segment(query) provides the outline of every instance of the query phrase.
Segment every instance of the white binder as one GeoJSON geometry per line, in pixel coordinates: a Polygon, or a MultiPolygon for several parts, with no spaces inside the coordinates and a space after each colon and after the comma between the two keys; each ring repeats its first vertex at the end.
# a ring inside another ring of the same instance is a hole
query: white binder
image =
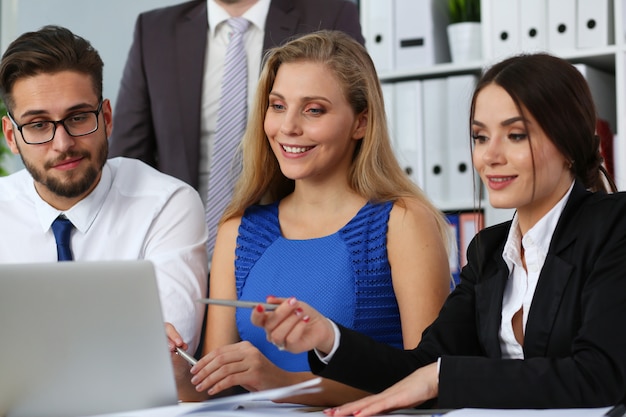
{"type": "MultiPolygon", "coordinates": [[[[428,66],[438,63],[450,61],[446,29],[448,21],[446,2],[439,0],[394,0],[395,5],[394,10],[395,35],[394,40],[395,70],[409,70],[417,67],[428,66]]],[[[373,0],[385,4],[388,0],[373,0]]]]}
{"type": "Polygon", "coordinates": [[[401,166],[414,183],[424,189],[424,151],[423,134],[422,111],[422,82],[418,80],[411,81],[399,82],[394,84],[395,107],[394,105],[396,131],[395,136],[395,154],[401,166]]]}
{"type": "Polygon", "coordinates": [[[613,0],[577,0],[577,48],[589,48],[606,46],[613,43],[613,0]]]}
{"type": "Polygon", "coordinates": [[[396,141],[395,140],[397,130],[395,124],[395,98],[394,93],[395,89],[393,83],[382,83],[381,88],[384,102],[384,106],[386,115],[386,119],[389,133],[392,144],[396,141]]]}
{"type": "Polygon", "coordinates": [[[519,52],[521,46],[520,31],[521,22],[520,19],[520,0],[494,0],[489,3],[492,9],[491,20],[491,24],[492,30],[490,36],[490,41],[492,45],[493,58],[499,60],[505,57],[519,52]]]}
{"type": "Polygon", "coordinates": [[[521,49],[526,52],[546,51],[548,38],[547,33],[547,7],[546,0],[524,0],[520,2],[520,23],[521,49]]]}
{"type": "Polygon", "coordinates": [[[471,98],[477,79],[476,75],[467,74],[447,77],[447,139],[448,193],[448,201],[456,207],[473,207],[475,200],[475,190],[479,189],[472,164],[469,119],[471,98]]]}
{"type": "Polygon", "coordinates": [[[422,110],[424,150],[424,190],[426,194],[436,206],[441,207],[447,202],[448,193],[447,176],[448,169],[446,158],[447,132],[447,82],[445,78],[434,78],[422,80],[422,110]]]}
{"type": "Polygon", "coordinates": [[[552,52],[559,53],[576,49],[576,8],[572,6],[572,0],[547,0],[548,49],[552,52]]]}
{"type": "Polygon", "coordinates": [[[365,46],[373,61],[376,69],[378,73],[392,72],[394,63],[394,49],[393,13],[395,0],[360,0],[360,17],[363,33],[365,40],[365,46]]]}

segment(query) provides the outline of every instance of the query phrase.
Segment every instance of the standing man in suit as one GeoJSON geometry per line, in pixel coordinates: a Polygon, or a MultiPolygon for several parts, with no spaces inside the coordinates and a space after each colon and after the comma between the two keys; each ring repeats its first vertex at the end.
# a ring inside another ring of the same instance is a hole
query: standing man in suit
{"type": "MultiPolygon", "coordinates": [[[[231,17],[242,17],[250,22],[244,38],[247,59],[248,103],[254,94],[264,51],[296,35],[323,29],[335,29],[344,31],[363,43],[357,8],[353,2],[343,0],[194,0],[182,4],[150,11],[140,15],[136,24],[133,43],[131,47],[121,83],[115,111],[114,128],[110,140],[110,157],[123,156],[138,158],[164,172],[179,178],[196,188],[206,203],[211,159],[211,150],[214,144],[223,70],[230,29],[226,21],[231,17]]],[[[209,248],[212,248],[216,224],[209,224],[209,248]]]]}

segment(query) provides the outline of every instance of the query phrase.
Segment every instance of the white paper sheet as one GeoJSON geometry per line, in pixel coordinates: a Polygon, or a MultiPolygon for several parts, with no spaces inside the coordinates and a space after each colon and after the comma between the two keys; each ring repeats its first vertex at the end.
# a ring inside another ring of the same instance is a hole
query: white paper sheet
{"type": "MultiPolygon", "coordinates": [[[[257,401],[270,401],[297,395],[319,392],[321,388],[317,386],[321,383],[321,378],[315,378],[301,383],[279,388],[235,395],[207,401],[202,403],[199,407],[195,408],[185,415],[190,415],[202,413],[206,411],[245,409],[245,404],[257,401]]],[[[247,408],[252,408],[249,404],[247,408]]]]}
{"type": "Polygon", "coordinates": [[[476,409],[470,408],[451,411],[444,416],[447,417],[500,417],[504,416],[509,417],[599,417],[604,416],[611,407],[603,407],[601,408],[573,409],[544,409],[540,410],[532,409],[517,409],[513,410],[509,409],[476,409]]]}
{"type": "Polygon", "coordinates": [[[196,417],[205,416],[224,416],[245,414],[250,415],[275,415],[279,413],[292,411],[296,408],[303,408],[303,405],[283,404],[276,404],[271,401],[291,396],[317,392],[322,389],[318,387],[322,378],[315,378],[304,382],[285,387],[241,394],[206,401],[198,403],[184,403],[173,406],[160,407],[103,415],[98,417],[172,417],[191,416],[196,417]]]}

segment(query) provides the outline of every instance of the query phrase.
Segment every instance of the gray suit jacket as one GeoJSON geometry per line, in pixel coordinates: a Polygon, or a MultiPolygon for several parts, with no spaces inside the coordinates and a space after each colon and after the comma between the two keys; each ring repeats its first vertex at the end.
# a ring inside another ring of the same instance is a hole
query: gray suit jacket
{"type": "Polygon", "coordinates": [[[498,332],[501,320],[502,300],[509,271],[501,256],[511,223],[507,222],[481,231],[468,248],[468,263],[461,272],[461,282],[449,297],[435,322],[424,332],[421,343],[413,350],[399,350],[376,342],[359,333],[342,328],[339,348],[327,367],[312,352],[308,355],[313,372],[372,392],[381,391],[420,367],[442,358],[439,379],[439,408],[475,407],[480,408],[558,408],[607,406],[626,401],[626,284],[626,194],[589,193],[577,182],[556,227],[531,305],[524,336],[524,360],[502,360],[498,332]]]}
{"type": "MultiPolygon", "coordinates": [[[[122,156],[137,158],[198,188],[201,96],[208,25],[206,0],[195,0],[181,4],[154,10],[141,14],[137,20],[132,44],[123,74],[114,113],[114,125],[110,140],[109,157],[122,156]]],[[[264,44],[264,50],[280,44],[294,35],[322,29],[335,29],[344,31],[364,44],[356,4],[343,0],[272,0],[267,17],[264,44]]]]}

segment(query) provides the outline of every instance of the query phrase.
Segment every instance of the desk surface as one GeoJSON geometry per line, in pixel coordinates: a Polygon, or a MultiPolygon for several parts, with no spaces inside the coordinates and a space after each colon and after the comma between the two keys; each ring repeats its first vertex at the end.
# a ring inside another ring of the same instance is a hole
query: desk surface
{"type": "MultiPolygon", "coordinates": [[[[200,417],[222,417],[287,416],[310,417],[324,416],[323,408],[289,404],[279,404],[268,401],[251,401],[240,404],[239,409],[227,408],[212,409],[207,403],[182,403],[177,406],[162,407],[103,415],[98,417],[179,417],[183,416],[200,417]]],[[[394,417],[419,415],[426,416],[440,416],[444,414],[448,417],[581,417],[603,417],[611,407],[588,409],[562,409],[540,410],[496,410],[474,409],[448,410],[419,410],[413,409],[401,410],[386,414],[394,417]]]]}

